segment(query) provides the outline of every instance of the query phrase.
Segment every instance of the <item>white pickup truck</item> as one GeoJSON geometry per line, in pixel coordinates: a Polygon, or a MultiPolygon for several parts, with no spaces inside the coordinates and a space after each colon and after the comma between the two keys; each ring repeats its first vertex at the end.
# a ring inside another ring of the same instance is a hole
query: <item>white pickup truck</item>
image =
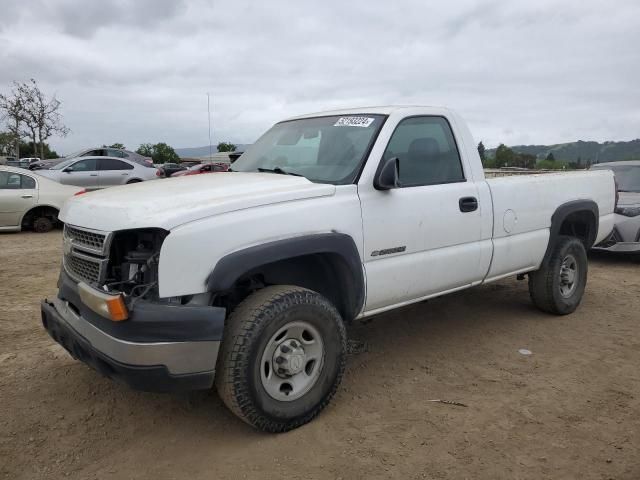
{"type": "Polygon", "coordinates": [[[274,125],[233,164],[233,172],[185,177],[118,187],[72,198],[59,214],[65,223],[63,263],[56,299],[42,301],[43,324],[52,337],[78,358],[105,374],[146,390],[207,389],[215,384],[226,405],[243,420],[260,429],[277,433],[297,427],[313,419],[333,397],[345,369],[346,343],[344,323],[508,276],[528,274],[530,296],[537,307],[552,314],[571,314],[581,302],[587,279],[586,250],[613,231],[615,192],[614,177],[610,171],[564,173],[485,179],[475,142],[462,119],[449,109],[426,107],[375,107],[320,113],[293,118],[274,125]]]}

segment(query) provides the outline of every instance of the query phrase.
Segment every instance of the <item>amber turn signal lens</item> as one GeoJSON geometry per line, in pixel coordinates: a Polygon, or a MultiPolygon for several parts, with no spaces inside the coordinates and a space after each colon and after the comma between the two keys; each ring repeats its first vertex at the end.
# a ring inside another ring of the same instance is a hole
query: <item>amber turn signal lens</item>
{"type": "Polygon", "coordinates": [[[112,321],[122,321],[128,319],[128,310],[121,294],[111,294],[97,290],[82,282],[78,283],[78,291],[81,301],[89,308],[100,315],[112,321]]]}
{"type": "Polygon", "coordinates": [[[107,300],[106,303],[112,321],[122,321],[128,319],[128,311],[125,304],[122,296],[121,295],[115,298],[107,300]]]}

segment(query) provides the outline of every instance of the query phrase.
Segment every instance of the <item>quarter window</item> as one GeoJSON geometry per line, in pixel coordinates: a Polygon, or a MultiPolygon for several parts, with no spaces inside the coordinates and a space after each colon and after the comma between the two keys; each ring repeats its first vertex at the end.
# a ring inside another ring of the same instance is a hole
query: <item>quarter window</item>
{"type": "Polygon", "coordinates": [[[407,118],[401,121],[396,128],[383,155],[383,159],[397,157],[399,161],[399,181],[401,187],[452,183],[465,181],[459,153],[448,121],[444,117],[431,116],[407,118]]]}

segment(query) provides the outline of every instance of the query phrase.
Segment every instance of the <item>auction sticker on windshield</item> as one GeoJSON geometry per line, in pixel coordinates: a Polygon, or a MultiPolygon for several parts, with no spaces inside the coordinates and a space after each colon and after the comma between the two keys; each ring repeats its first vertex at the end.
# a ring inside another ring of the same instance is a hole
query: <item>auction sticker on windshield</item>
{"type": "Polygon", "coordinates": [[[369,127],[374,120],[374,118],[365,117],[359,116],[351,116],[349,117],[340,117],[334,125],[335,126],[344,126],[365,127],[369,127]]]}

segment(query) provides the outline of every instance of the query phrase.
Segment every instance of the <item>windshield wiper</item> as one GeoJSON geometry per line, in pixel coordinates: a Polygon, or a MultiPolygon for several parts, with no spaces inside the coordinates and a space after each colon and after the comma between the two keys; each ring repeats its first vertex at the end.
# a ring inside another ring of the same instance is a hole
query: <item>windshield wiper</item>
{"type": "Polygon", "coordinates": [[[286,171],[280,167],[276,167],[272,169],[264,168],[258,168],[257,170],[260,172],[272,173],[289,175],[303,177],[303,175],[296,173],[286,171]]]}

